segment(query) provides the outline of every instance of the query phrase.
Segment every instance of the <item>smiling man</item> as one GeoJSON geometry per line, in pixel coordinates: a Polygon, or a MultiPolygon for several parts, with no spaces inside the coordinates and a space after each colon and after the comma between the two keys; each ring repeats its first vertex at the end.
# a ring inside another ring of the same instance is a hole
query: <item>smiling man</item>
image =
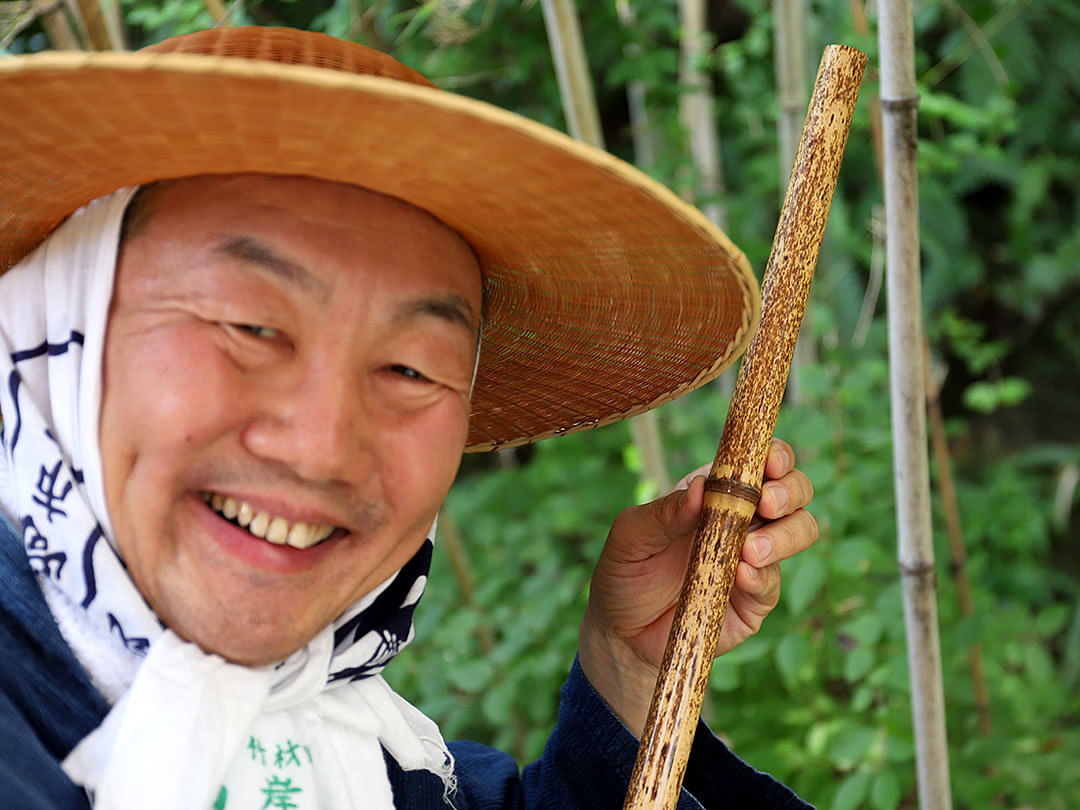
{"type": "MultiPolygon", "coordinates": [[[[0,102],[36,137],[0,145],[0,268],[0,361],[4,453],[0,467],[0,734],[20,744],[0,762],[0,783],[13,806],[61,808],[596,808],[621,806],[705,493],[701,476],[617,518],[598,564],[560,712],[543,758],[521,772],[509,757],[473,744],[445,744],[435,724],[391,690],[378,673],[412,637],[412,614],[426,584],[436,518],[466,450],[494,449],[611,422],[673,398],[714,377],[744,347],[758,304],[746,259],[702,217],[629,167],[511,115],[444,94],[385,56],[320,35],[252,29],[207,32],[166,42],[158,55],[52,56],[0,63],[0,102]],[[79,136],[53,132],[60,109],[79,136]]],[[[779,599],[779,562],[811,545],[818,531],[806,508],[812,491],[787,445],[773,441],[759,511],[762,523],[746,545],[717,655],[755,633],[779,599]]],[[[806,807],[787,788],[741,762],[701,724],[679,807],[806,807]]]]}
{"type": "Polygon", "coordinates": [[[298,178],[227,176],[182,180],[147,189],[148,222],[127,237],[117,270],[105,352],[101,439],[106,495],[118,547],[134,582],[167,627],[235,662],[259,666],[287,657],[411,559],[424,540],[456,472],[467,436],[470,395],[480,329],[481,276],[469,245],[434,218],[396,199],[349,186],[298,178]]]}

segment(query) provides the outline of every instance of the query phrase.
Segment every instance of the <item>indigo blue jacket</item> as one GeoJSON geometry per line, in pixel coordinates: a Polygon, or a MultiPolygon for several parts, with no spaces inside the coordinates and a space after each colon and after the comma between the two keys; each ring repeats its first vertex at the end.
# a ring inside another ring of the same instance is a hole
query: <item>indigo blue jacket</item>
{"type": "MultiPolygon", "coordinates": [[[[80,740],[99,725],[109,710],[61,635],[30,568],[18,533],[0,514],[0,793],[4,807],[20,810],[88,810],[86,793],[67,779],[59,764],[80,740]]],[[[470,741],[451,743],[459,784],[453,799],[456,810],[560,810],[621,808],[636,753],[637,741],[591,686],[575,662],[562,691],[558,721],[541,758],[521,771],[510,756],[470,741]]],[[[741,761],[701,723],[697,731],[678,809],[809,808],[783,785],[741,761]]],[[[426,771],[404,773],[390,756],[385,757],[397,807],[403,810],[446,810],[441,779],[426,771]]]]}

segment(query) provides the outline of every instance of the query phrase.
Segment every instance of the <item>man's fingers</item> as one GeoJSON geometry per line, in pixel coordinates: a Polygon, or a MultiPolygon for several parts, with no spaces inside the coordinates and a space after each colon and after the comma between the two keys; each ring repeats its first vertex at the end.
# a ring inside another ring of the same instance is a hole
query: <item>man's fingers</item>
{"type": "Polygon", "coordinates": [[[736,572],[735,585],[724,621],[724,627],[714,655],[720,655],[749,636],[757,633],[765,619],[779,602],[781,576],[779,564],[774,564],[758,569],[741,561],[736,572]]]}
{"type": "Polygon", "coordinates": [[[795,468],[795,454],[789,443],[775,437],[771,439],[765,467],[765,480],[782,478],[795,468]]]}
{"type": "MultiPolygon", "coordinates": [[[[763,565],[786,558],[808,546],[817,536],[816,523],[808,513],[795,524],[786,524],[783,519],[799,513],[811,501],[813,489],[808,478],[794,467],[795,459],[793,450],[787,442],[775,438],[771,440],[766,466],[766,478],[758,508],[758,517],[771,521],[761,525],[755,520],[751,537],[758,536],[779,546],[780,550],[765,559],[744,553],[744,558],[753,565],[763,565]]],[[[622,541],[609,551],[624,561],[643,559],[661,551],[671,543],[692,533],[697,527],[703,500],[705,478],[712,464],[705,464],[681,479],[672,491],[648,504],[626,510],[616,519],[612,534],[622,541]]]]}
{"type": "Polygon", "coordinates": [[[678,487],[666,495],[645,505],[642,516],[646,522],[653,525],[652,534],[663,534],[669,543],[693,531],[700,516],[703,500],[705,479],[702,475],[690,479],[686,487],[678,487]]]}
{"type": "Polygon", "coordinates": [[[792,514],[766,524],[749,534],[743,548],[743,560],[750,565],[758,568],[779,562],[807,549],[818,539],[819,529],[816,521],[811,513],[805,509],[801,509],[792,514]]]}
{"type": "MultiPolygon", "coordinates": [[[[790,445],[781,439],[771,439],[765,467],[764,483],[758,509],[760,516],[770,520],[782,517],[808,505],[813,496],[813,488],[805,474],[795,469],[795,454],[790,445]]],[[[700,467],[681,479],[675,487],[676,490],[686,487],[692,480],[700,476],[707,476],[712,466],[710,462],[700,467]]]]}
{"type": "Polygon", "coordinates": [[[670,540],[678,539],[694,531],[700,517],[704,499],[705,475],[698,475],[691,479],[685,489],[677,489],[665,499],[664,508],[660,512],[664,530],[670,540]],[[674,509],[669,508],[674,503],[674,509]]]}
{"type": "Polygon", "coordinates": [[[781,567],[776,563],[760,567],[753,566],[744,561],[740,561],[736,574],[735,588],[730,599],[741,601],[739,607],[746,608],[745,600],[748,596],[754,612],[764,618],[778,602],[781,582],[781,567]]]}
{"type": "Polygon", "coordinates": [[[605,551],[615,562],[638,562],[664,550],[673,542],[693,532],[700,517],[704,492],[704,478],[699,476],[689,482],[689,486],[675,490],[649,503],[624,510],[615,520],[605,551]]]}
{"type": "Polygon", "coordinates": [[[691,481],[698,477],[707,477],[711,469],[712,461],[701,466],[680,479],[678,483],[673,487],[672,492],[682,489],[687,489],[691,481]]]}
{"type": "Polygon", "coordinates": [[[792,470],[778,480],[769,480],[762,486],[762,493],[758,506],[758,513],[761,517],[772,520],[789,515],[808,505],[813,498],[813,487],[806,475],[798,470],[792,470]]]}

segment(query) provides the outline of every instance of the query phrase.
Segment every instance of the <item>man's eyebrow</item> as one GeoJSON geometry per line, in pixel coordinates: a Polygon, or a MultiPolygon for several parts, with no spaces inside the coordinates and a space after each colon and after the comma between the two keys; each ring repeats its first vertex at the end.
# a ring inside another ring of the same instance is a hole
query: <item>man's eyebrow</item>
{"type": "Polygon", "coordinates": [[[231,234],[225,236],[213,249],[214,253],[234,259],[263,270],[307,294],[325,298],[330,295],[330,288],[328,284],[305,267],[278,253],[273,247],[258,239],[247,235],[231,234]]]}
{"type": "Polygon", "coordinates": [[[476,316],[472,306],[466,298],[453,292],[410,300],[401,305],[396,312],[397,320],[406,320],[419,316],[431,316],[465,328],[471,336],[477,333],[476,316]]]}

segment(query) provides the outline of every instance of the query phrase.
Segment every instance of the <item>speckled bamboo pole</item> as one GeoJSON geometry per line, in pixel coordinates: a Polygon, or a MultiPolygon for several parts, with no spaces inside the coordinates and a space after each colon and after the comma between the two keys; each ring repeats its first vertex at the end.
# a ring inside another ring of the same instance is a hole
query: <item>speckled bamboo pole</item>
{"type": "Polygon", "coordinates": [[[747,528],[757,507],[769,444],[784,391],[866,61],[865,55],[851,47],[832,45],[824,51],[764,277],[762,320],[740,369],[728,418],[707,483],[703,514],[623,810],[671,810],[675,808],[747,528]]]}

